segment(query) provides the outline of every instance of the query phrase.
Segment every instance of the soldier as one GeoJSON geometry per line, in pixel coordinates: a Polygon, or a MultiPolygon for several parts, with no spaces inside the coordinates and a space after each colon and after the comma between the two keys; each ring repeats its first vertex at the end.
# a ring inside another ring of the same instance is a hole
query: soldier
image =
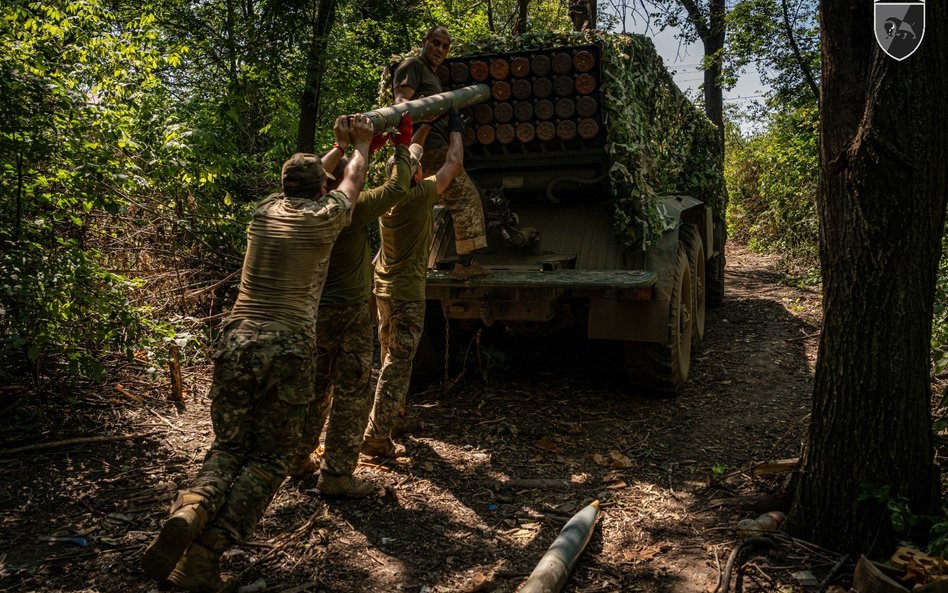
{"type": "MultiPolygon", "coordinates": [[[[459,115],[455,112],[449,115],[447,126],[450,142],[445,161],[436,174],[422,180],[425,157],[413,180],[416,184],[405,201],[397,205],[380,218],[381,249],[375,268],[374,292],[377,300],[379,319],[379,336],[382,364],[375,394],[374,406],[361,452],[371,456],[391,458],[404,454],[404,447],[393,442],[392,435],[395,423],[404,404],[409,384],[413,358],[423,331],[427,261],[433,233],[433,206],[463,168],[463,153],[462,134],[464,125],[459,115]]],[[[415,142],[422,141],[429,128],[423,125],[415,137],[415,142]]]]}
{"type": "MultiPolygon", "coordinates": [[[[489,275],[489,271],[473,262],[473,252],[487,247],[484,215],[480,194],[470,177],[462,169],[451,184],[441,195],[441,201],[452,214],[455,232],[455,248],[459,257],[451,275],[459,280],[489,275]]],[[[418,56],[405,59],[396,69],[393,79],[394,102],[397,104],[443,92],[441,84],[435,72],[445,59],[450,48],[451,38],[446,28],[438,25],[429,30],[423,41],[422,49],[418,56]]],[[[448,149],[448,136],[446,121],[442,119],[434,124],[424,143],[424,155],[422,165],[425,170],[435,171],[444,163],[448,149]]]]}
{"type": "MultiPolygon", "coordinates": [[[[350,225],[343,230],[332,249],[326,283],[322,294],[317,322],[316,398],[310,406],[301,446],[291,474],[298,476],[310,474],[317,469],[309,454],[317,447],[330,404],[331,410],[326,430],[325,449],[316,489],[325,496],[365,497],[374,491],[373,483],[353,476],[373,400],[370,382],[374,343],[369,302],[372,280],[370,240],[368,225],[408,195],[410,179],[418,165],[421,147],[416,144],[409,150],[412,134],[412,120],[406,113],[396,135],[391,136],[397,152],[389,164],[389,176],[383,186],[361,192],[350,225]]],[[[338,142],[323,158],[323,165],[330,170],[344,162],[345,142],[338,142]]]]}
{"type": "Polygon", "coordinates": [[[249,537],[285,476],[301,439],[307,406],[313,398],[314,326],[332,243],[348,223],[365,178],[372,125],[367,117],[356,115],[350,131],[355,150],[337,190],[326,193],[327,175],[318,156],[297,152],[282,167],[282,193],[272,195],[257,204],[250,224],[239,292],[215,358],[211,410],[215,439],[191,488],[180,491],[169,518],[143,555],[143,569],[148,576],[197,593],[217,592],[229,586],[218,570],[222,552],[249,537]]]}

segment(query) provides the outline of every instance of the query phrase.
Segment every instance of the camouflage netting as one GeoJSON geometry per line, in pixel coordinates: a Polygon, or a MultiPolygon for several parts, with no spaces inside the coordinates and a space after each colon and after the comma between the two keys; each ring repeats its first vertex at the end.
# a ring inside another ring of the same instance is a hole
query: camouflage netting
{"type": "MultiPolygon", "coordinates": [[[[645,249],[669,227],[661,205],[661,196],[687,194],[703,200],[719,213],[724,206],[724,182],[720,159],[715,153],[715,126],[680,92],[648,37],[636,35],[615,35],[592,31],[566,33],[529,33],[520,37],[497,37],[452,47],[452,57],[594,44],[601,44],[602,83],[600,88],[611,166],[609,173],[611,191],[615,205],[615,229],[627,248],[645,249]]],[[[391,69],[385,68],[380,82],[379,105],[388,105],[392,102],[391,69]]],[[[393,65],[398,63],[412,53],[393,57],[393,65]]]]}

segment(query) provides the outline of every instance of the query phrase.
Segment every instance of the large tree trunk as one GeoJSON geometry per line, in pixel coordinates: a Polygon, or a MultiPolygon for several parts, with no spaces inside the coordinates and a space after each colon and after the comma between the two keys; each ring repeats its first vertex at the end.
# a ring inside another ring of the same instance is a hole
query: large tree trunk
{"type": "Polygon", "coordinates": [[[820,218],[824,316],[814,387],[811,423],[787,527],[793,534],[836,550],[888,554],[894,549],[895,537],[884,502],[858,500],[863,485],[890,488],[891,498],[903,497],[917,514],[938,510],[939,483],[933,459],[930,407],[929,353],[935,283],[948,195],[948,122],[943,105],[948,92],[948,2],[927,2],[928,22],[923,43],[916,53],[901,63],[882,53],[873,37],[873,3],[821,1],[822,49],[820,218]]]}
{"type": "Polygon", "coordinates": [[[324,58],[329,36],[335,20],[337,0],[317,0],[317,5],[314,9],[315,15],[307,63],[305,86],[300,101],[301,109],[297,141],[297,151],[302,152],[312,153],[315,147],[316,127],[319,113],[320,93],[323,71],[324,58]]]}
{"type": "Polygon", "coordinates": [[[717,126],[719,149],[723,163],[724,132],[723,113],[723,91],[721,84],[723,53],[726,31],[726,0],[709,0],[706,13],[699,5],[697,0],[680,0],[696,30],[704,48],[705,64],[703,89],[706,115],[717,126]]]}
{"type": "Polygon", "coordinates": [[[597,0],[569,0],[568,14],[573,26],[573,30],[577,31],[588,30],[594,30],[597,26],[596,18],[598,9],[597,4],[597,0]]]}
{"type": "Polygon", "coordinates": [[[527,30],[528,8],[529,0],[518,0],[518,13],[513,25],[512,30],[513,35],[521,35],[525,34],[527,30]]]}

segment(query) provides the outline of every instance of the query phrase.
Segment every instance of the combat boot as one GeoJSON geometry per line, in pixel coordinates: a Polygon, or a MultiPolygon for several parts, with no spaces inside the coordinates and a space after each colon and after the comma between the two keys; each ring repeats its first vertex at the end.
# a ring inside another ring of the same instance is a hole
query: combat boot
{"type": "Polygon", "coordinates": [[[371,494],[375,491],[375,485],[369,481],[358,478],[350,474],[331,474],[322,470],[319,476],[316,489],[321,495],[330,497],[337,496],[353,498],[360,498],[365,497],[371,494]]]}
{"type": "Polygon", "coordinates": [[[403,456],[407,453],[404,446],[396,443],[390,438],[379,438],[366,436],[360,448],[360,452],[370,457],[381,458],[395,458],[403,456]]]}
{"type": "Polygon", "coordinates": [[[290,463],[289,474],[290,476],[296,478],[306,477],[315,473],[319,470],[319,466],[317,462],[313,460],[312,455],[306,454],[308,455],[299,455],[290,463]]]}
{"type": "Polygon", "coordinates": [[[142,560],[142,566],[146,575],[158,581],[164,580],[172,571],[192,542],[205,527],[209,518],[205,506],[206,500],[203,496],[189,492],[180,495],[170,517],[163,525],[158,535],[145,550],[142,560]]]}
{"type": "Polygon", "coordinates": [[[186,554],[177,564],[167,579],[170,584],[193,593],[225,593],[233,590],[236,580],[229,577],[222,577],[220,573],[220,561],[221,553],[215,551],[198,543],[193,543],[188,549],[186,554]]]}
{"type": "Polygon", "coordinates": [[[473,262],[467,265],[457,262],[454,267],[451,276],[453,279],[460,280],[467,280],[469,279],[490,276],[492,272],[473,262]]]}

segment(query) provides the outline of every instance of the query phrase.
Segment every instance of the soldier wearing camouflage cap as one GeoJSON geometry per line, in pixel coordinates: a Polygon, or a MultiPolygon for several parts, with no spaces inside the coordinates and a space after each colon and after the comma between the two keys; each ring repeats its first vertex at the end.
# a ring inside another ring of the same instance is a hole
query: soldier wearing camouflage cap
{"type": "Polygon", "coordinates": [[[332,243],[347,224],[365,179],[372,125],[368,118],[356,116],[351,129],[355,150],[337,190],[326,193],[327,174],[318,155],[296,153],[282,167],[282,192],[267,197],[256,206],[250,224],[239,292],[215,358],[213,384],[209,393],[215,438],[191,487],[180,491],[168,519],[143,555],[143,570],[150,577],[193,592],[209,593],[226,590],[230,583],[220,575],[219,560],[225,550],[248,539],[286,474],[302,434],[307,407],[313,398],[313,373],[315,354],[314,325],[332,243]]]}

